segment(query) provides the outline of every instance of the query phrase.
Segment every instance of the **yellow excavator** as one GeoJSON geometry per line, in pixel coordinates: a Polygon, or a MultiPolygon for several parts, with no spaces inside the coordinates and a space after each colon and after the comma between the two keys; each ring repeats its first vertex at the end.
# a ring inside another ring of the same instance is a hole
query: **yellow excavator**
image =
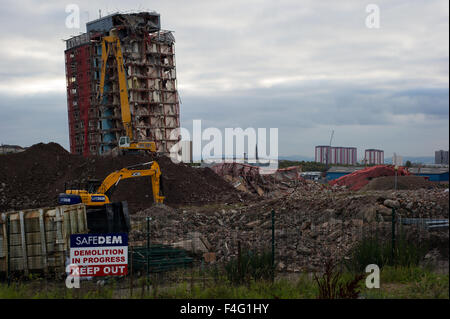
{"type": "Polygon", "coordinates": [[[103,206],[110,203],[110,197],[115,186],[117,186],[120,181],[124,179],[149,176],[151,177],[153,196],[155,203],[163,203],[164,198],[161,194],[162,190],[161,179],[161,171],[158,163],[154,161],[152,162],[144,163],[123,168],[108,175],[98,187],[98,181],[89,181],[87,189],[74,189],[65,190],[65,193],[59,194],[58,199],[58,203],[62,205],[72,205],[82,203],[89,207],[94,207],[103,206]],[[151,165],[151,167],[147,169],[134,169],[136,166],[151,165]]]}
{"type": "Polygon", "coordinates": [[[103,98],[107,61],[111,51],[115,57],[117,68],[119,85],[121,112],[122,121],[126,134],[127,135],[119,137],[119,149],[122,153],[128,151],[139,151],[139,150],[152,152],[156,152],[156,146],[155,142],[149,141],[137,141],[134,139],[131,119],[131,115],[128,97],[128,93],[122,53],[119,37],[114,34],[114,30],[112,30],[109,36],[104,36],[102,40],[102,63],[100,81],[100,89],[99,96],[101,102],[103,98]]]}

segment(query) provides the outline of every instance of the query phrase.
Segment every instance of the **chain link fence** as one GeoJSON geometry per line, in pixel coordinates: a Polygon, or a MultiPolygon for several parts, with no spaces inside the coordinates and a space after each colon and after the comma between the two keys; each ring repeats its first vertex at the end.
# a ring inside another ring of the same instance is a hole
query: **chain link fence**
{"type": "Polygon", "coordinates": [[[221,206],[215,207],[174,209],[161,204],[131,216],[131,229],[129,236],[128,275],[119,278],[107,277],[92,278],[81,285],[101,287],[102,282],[114,281],[122,297],[156,296],[163,290],[180,289],[188,294],[196,289],[205,289],[221,283],[246,283],[259,280],[274,280],[288,274],[312,273],[321,272],[327,260],[335,259],[343,271],[363,272],[368,264],[387,265],[414,265],[433,259],[432,251],[438,249],[444,252],[446,244],[448,257],[448,219],[431,218],[429,214],[418,212],[406,215],[404,210],[394,208],[378,211],[362,208],[358,214],[348,214],[331,209],[325,209],[319,214],[308,208],[294,210],[268,207],[246,208],[245,213],[233,205],[225,211],[221,206]]]}

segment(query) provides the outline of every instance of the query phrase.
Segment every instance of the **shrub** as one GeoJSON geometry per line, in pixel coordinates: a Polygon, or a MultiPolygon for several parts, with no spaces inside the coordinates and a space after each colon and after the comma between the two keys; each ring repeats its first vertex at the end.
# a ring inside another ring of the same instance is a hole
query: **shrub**
{"type": "Polygon", "coordinates": [[[325,270],[320,278],[314,273],[314,278],[317,284],[319,291],[317,298],[320,299],[356,299],[359,297],[360,289],[359,285],[360,281],[364,278],[364,274],[357,274],[352,278],[345,280],[343,276],[341,271],[336,271],[336,265],[332,259],[329,259],[325,264],[325,270]]]}
{"type": "Polygon", "coordinates": [[[243,251],[241,255],[229,261],[224,267],[227,278],[231,283],[236,284],[248,283],[252,280],[268,280],[273,278],[274,272],[272,265],[272,256],[271,252],[265,251],[261,253],[255,253],[251,251],[243,251]]]}

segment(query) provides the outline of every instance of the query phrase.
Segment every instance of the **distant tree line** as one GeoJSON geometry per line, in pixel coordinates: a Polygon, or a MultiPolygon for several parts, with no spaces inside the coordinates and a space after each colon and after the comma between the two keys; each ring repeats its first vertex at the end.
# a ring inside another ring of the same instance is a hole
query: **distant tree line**
{"type": "MultiPolygon", "coordinates": [[[[326,165],[322,163],[311,161],[297,161],[283,160],[279,160],[278,165],[279,163],[279,168],[284,168],[292,166],[302,166],[302,172],[318,171],[322,172],[326,171],[326,165]]],[[[370,164],[356,163],[356,165],[342,164],[329,164],[329,168],[333,167],[334,166],[345,167],[349,167],[360,166],[365,167],[376,166],[376,164],[370,164]]]]}
{"type": "Polygon", "coordinates": [[[302,167],[302,171],[306,172],[313,171],[318,171],[323,172],[327,169],[325,164],[311,161],[295,161],[283,160],[279,160],[278,165],[279,163],[279,168],[286,168],[292,166],[300,166],[302,167]]]}

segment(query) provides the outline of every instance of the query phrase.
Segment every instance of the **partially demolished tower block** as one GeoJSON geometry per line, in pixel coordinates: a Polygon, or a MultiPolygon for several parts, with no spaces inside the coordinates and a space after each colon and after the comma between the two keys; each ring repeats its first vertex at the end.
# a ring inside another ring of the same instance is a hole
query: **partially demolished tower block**
{"type": "Polygon", "coordinates": [[[117,13],[86,23],[86,33],[71,38],[66,41],[65,61],[66,69],[68,115],[71,153],[87,156],[104,154],[117,146],[119,137],[126,134],[122,124],[117,69],[113,55],[110,55],[107,65],[104,89],[104,97],[101,102],[98,95],[101,70],[101,45],[102,37],[108,35],[112,29],[120,38],[124,61],[134,136],[138,140],[155,141],[158,153],[169,154],[171,147],[179,140],[171,138],[170,134],[173,129],[179,128],[179,102],[177,90],[174,44],[175,40],[171,32],[160,30],[160,14],[153,12],[143,12],[126,14],[117,13]]]}

